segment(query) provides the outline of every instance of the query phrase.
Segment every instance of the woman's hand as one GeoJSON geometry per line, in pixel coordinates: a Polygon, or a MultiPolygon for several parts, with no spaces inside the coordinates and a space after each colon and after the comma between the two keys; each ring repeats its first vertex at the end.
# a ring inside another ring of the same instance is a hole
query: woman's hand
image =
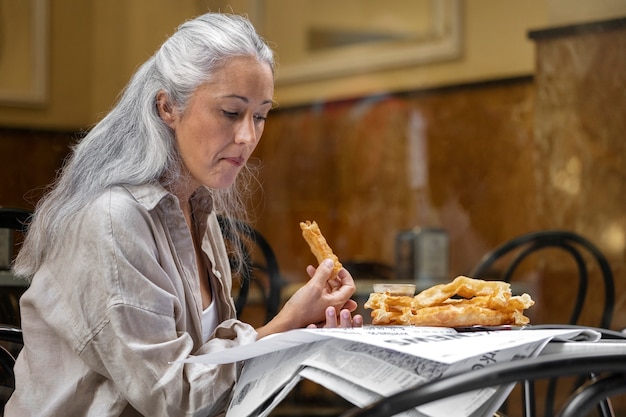
{"type": "Polygon", "coordinates": [[[335,278],[330,279],[333,266],[332,260],[326,259],[316,268],[311,266],[307,267],[307,273],[312,278],[297,290],[280,311],[269,323],[257,330],[259,339],[273,333],[299,328],[310,327],[346,327],[361,326],[363,321],[360,315],[350,316],[357,306],[355,301],[350,299],[355,290],[355,284],[349,272],[345,269],[340,270],[335,278]],[[341,312],[337,318],[336,311],[341,312]]]}

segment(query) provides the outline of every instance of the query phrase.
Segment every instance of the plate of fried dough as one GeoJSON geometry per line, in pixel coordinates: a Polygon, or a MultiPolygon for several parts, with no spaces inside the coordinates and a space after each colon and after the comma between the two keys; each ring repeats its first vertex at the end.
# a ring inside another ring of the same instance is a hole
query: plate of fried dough
{"type": "Polygon", "coordinates": [[[400,296],[385,292],[372,292],[363,308],[371,309],[372,325],[405,325],[446,327],[463,329],[482,328],[517,328],[528,325],[530,321],[524,312],[535,303],[529,294],[513,295],[509,282],[484,280],[458,275],[452,282],[435,285],[422,291],[414,296],[400,296]]]}

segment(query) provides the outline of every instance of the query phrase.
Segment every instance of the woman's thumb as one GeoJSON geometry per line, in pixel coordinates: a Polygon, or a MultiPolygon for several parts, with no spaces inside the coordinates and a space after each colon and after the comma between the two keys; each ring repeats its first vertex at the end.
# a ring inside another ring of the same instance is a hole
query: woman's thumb
{"type": "Polygon", "coordinates": [[[314,278],[325,281],[329,279],[331,273],[334,266],[334,263],[332,259],[324,259],[320,264],[315,273],[314,278]]]}

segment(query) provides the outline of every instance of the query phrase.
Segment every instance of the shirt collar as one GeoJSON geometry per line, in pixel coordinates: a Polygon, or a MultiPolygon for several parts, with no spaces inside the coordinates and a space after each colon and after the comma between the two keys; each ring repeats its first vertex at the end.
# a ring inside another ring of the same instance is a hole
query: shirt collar
{"type": "MultiPolygon", "coordinates": [[[[150,183],[139,185],[124,185],[124,188],[132,195],[134,199],[142,205],[148,210],[152,210],[164,200],[174,201],[178,204],[176,197],[171,193],[160,183],[150,183]]],[[[192,195],[191,200],[192,208],[195,212],[199,211],[205,214],[209,214],[213,208],[213,202],[211,192],[207,187],[202,186],[192,195]]]]}

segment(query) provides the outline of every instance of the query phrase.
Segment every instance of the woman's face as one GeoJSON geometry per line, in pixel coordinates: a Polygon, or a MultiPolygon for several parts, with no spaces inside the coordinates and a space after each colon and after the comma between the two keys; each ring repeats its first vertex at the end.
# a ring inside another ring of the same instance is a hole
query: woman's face
{"type": "Polygon", "coordinates": [[[217,189],[230,187],[259,142],[264,129],[265,120],[271,108],[274,90],[273,74],[270,66],[251,57],[236,57],[228,60],[223,67],[215,72],[210,81],[200,85],[194,92],[184,113],[162,105],[162,94],[158,99],[160,115],[174,131],[180,154],[184,165],[183,172],[187,170],[188,178],[180,179],[188,183],[178,185],[180,191],[190,193],[202,185],[217,189]]]}

